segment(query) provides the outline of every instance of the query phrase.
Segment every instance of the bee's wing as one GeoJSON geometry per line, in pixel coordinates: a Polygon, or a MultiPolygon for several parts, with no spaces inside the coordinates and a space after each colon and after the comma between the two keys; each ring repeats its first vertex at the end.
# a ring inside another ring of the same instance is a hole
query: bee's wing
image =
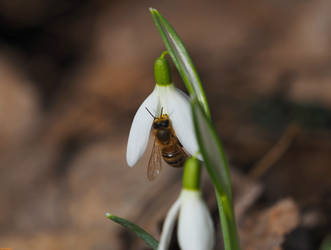
{"type": "Polygon", "coordinates": [[[183,146],[179,140],[175,135],[173,138],[173,139],[178,150],[181,151],[185,159],[189,158],[190,154],[185,150],[183,146]]]}
{"type": "Polygon", "coordinates": [[[162,159],[161,150],[157,143],[155,139],[154,142],[151,155],[148,163],[147,172],[147,176],[150,181],[154,180],[161,171],[162,169],[162,159]]]}
{"type": "Polygon", "coordinates": [[[174,128],[171,128],[173,137],[172,136],[172,140],[173,140],[175,145],[177,145],[178,150],[182,152],[186,160],[190,155],[187,151],[186,151],[176,135],[174,130],[172,129],[174,128]]]}

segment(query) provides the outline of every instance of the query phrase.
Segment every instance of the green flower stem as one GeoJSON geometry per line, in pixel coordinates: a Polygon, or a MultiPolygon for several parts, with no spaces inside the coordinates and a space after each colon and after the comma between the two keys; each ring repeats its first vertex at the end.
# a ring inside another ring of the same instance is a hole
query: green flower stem
{"type": "Polygon", "coordinates": [[[163,86],[166,86],[172,83],[171,72],[170,66],[168,61],[165,57],[165,56],[168,52],[166,51],[164,52],[163,52],[159,58],[157,58],[154,64],[154,74],[156,82],[156,84],[163,86]]]}
{"type": "Polygon", "coordinates": [[[187,190],[193,190],[197,191],[200,190],[200,184],[201,168],[201,164],[199,160],[195,157],[194,156],[186,160],[184,167],[183,180],[183,188],[187,190]]]}
{"type": "Polygon", "coordinates": [[[164,58],[165,56],[169,54],[169,52],[167,51],[163,51],[160,57],[160,58],[164,58]]]}

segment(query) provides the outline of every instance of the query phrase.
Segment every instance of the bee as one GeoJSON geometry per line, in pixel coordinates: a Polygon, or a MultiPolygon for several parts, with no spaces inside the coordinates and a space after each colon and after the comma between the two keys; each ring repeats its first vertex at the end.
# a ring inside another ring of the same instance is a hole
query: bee
{"type": "Polygon", "coordinates": [[[145,109],[151,114],[154,119],[152,126],[154,138],[154,142],[151,155],[148,163],[147,170],[147,176],[150,181],[155,179],[162,169],[162,158],[166,163],[172,167],[178,168],[183,166],[185,162],[188,157],[188,155],[184,150],[182,145],[178,139],[172,126],[170,118],[167,114],[162,114],[162,108],[161,110],[161,114],[159,117],[155,117],[147,108],[145,109]]]}

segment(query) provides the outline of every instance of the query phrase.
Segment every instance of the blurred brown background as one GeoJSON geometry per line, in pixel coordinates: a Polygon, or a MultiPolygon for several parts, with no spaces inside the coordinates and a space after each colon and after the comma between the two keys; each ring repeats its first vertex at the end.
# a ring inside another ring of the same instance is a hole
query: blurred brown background
{"type": "MultiPolygon", "coordinates": [[[[331,229],[331,1],[325,0],[187,1],[169,1],[41,0],[20,1],[0,0],[0,247],[9,247],[18,250],[86,249],[103,250],[148,249],[139,239],[104,217],[104,212],[111,212],[134,221],[159,238],[160,228],[166,212],[180,191],[181,170],[166,168],[155,182],[147,182],[145,164],[148,154],[137,167],[130,169],[125,162],[126,143],[132,119],[139,105],[153,88],[153,62],[165,48],[148,12],[148,7],[157,8],[173,25],[184,41],[200,73],[210,105],[213,117],[234,172],[234,192],[243,249],[318,249],[331,229]]],[[[218,228],[217,209],[209,179],[205,176],[204,191],[218,228]]],[[[183,84],[174,69],[176,85],[183,89],[183,84]]],[[[219,241],[215,249],[222,249],[219,241]]]]}

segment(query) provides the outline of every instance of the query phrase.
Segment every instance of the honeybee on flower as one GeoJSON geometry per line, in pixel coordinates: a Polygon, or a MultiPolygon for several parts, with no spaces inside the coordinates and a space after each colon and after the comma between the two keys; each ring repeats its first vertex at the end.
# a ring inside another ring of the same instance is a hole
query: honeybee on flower
{"type": "Polygon", "coordinates": [[[165,57],[165,52],[156,61],[154,65],[156,84],[154,89],[150,95],[146,98],[139,108],[135,115],[131,127],[127,147],[126,161],[131,168],[136,164],[146,150],[152,125],[161,120],[165,121],[167,126],[163,129],[163,133],[166,133],[164,140],[157,134],[158,128],[153,127],[157,147],[151,157],[150,164],[155,164],[148,167],[148,173],[149,179],[154,179],[159,173],[161,169],[161,156],[164,160],[168,156],[172,157],[171,153],[181,155],[180,160],[183,164],[187,156],[184,156],[185,151],[192,155],[196,155],[199,151],[197,141],[195,136],[189,98],[186,94],[174,86],[171,80],[170,69],[169,64],[165,57]],[[172,149],[168,148],[162,151],[170,142],[172,149]]]}

